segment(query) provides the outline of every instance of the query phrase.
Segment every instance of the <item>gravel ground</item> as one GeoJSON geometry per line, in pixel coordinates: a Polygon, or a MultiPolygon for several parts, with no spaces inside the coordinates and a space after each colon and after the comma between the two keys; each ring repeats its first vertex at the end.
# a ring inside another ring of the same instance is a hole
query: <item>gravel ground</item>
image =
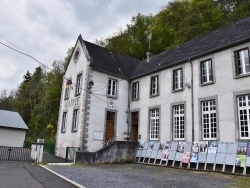
{"type": "MultiPolygon", "coordinates": [[[[242,187],[242,185],[237,185],[235,176],[213,172],[206,172],[190,170],[186,170],[166,167],[159,166],[155,166],[132,163],[128,164],[116,164],[94,165],[90,165],[56,166],[49,166],[49,168],[58,173],[88,188],[96,188],[94,187],[103,188],[117,188],[115,187],[124,188],[137,188],[141,187],[145,188],[162,187],[203,187],[207,188],[230,187],[242,187]]],[[[241,177],[243,178],[247,178],[246,181],[250,181],[250,177],[241,177]]]]}

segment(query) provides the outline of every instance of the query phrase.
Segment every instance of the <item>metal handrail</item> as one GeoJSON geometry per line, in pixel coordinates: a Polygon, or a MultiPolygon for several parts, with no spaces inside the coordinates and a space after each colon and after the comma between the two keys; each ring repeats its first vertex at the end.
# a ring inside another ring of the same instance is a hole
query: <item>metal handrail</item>
{"type": "Polygon", "coordinates": [[[89,152],[96,152],[107,147],[115,141],[116,141],[116,137],[113,138],[105,143],[102,144],[94,148],[89,150],[89,152]]]}

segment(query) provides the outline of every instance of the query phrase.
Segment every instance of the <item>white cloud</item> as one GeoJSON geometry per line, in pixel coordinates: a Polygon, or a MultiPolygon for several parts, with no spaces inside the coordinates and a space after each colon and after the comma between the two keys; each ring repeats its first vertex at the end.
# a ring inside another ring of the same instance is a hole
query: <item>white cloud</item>
{"type": "MultiPolygon", "coordinates": [[[[158,0],[156,1],[148,0],[76,0],[72,1],[68,0],[45,0],[41,1],[33,0],[23,0],[19,1],[1,0],[0,5],[1,9],[0,13],[0,41],[11,46],[16,48],[1,37],[2,36],[21,48],[21,50],[33,56],[41,62],[47,65],[51,65],[54,60],[62,59],[66,56],[67,49],[73,46],[79,34],[82,34],[83,39],[91,42],[95,39],[106,38],[116,32],[118,28],[123,28],[130,23],[132,16],[141,13],[147,15],[151,13],[154,14],[160,11],[161,6],[166,5],[168,1],[164,0],[158,0]]],[[[23,80],[23,75],[28,71],[32,72],[40,65],[30,58],[23,56],[1,45],[0,46],[0,90],[16,88],[19,83],[23,80]]]]}

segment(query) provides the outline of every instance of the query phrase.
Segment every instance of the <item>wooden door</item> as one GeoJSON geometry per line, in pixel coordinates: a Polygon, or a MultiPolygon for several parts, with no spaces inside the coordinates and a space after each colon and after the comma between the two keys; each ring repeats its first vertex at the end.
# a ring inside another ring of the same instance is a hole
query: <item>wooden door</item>
{"type": "Polygon", "coordinates": [[[131,141],[134,142],[138,142],[138,114],[140,113],[136,112],[132,112],[131,115],[131,120],[132,130],[131,141]]]}
{"type": "Polygon", "coordinates": [[[108,110],[106,120],[106,127],[105,138],[105,142],[106,142],[114,138],[114,130],[115,116],[115,112],[109,112],[108,110]]]}

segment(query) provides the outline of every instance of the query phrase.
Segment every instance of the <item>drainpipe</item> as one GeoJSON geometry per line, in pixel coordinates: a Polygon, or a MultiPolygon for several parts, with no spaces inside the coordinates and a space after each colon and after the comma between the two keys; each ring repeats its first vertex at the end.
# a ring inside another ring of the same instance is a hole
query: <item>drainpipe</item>
{"type": "Polygon", "coordinates": [[[128,101],[127,116],[127,135],[130,137],[128,138],[127,139],[128,142],[130,139],[131,134],[130,136],[131,132],[130,134],[130,101],[131,87],[131,82],[129,79],[128,84],[128,101]]]}
{"type": "Polygon", "coordinates": [[[193,64],[190,58],[189,60],[191,67],[191,107],[192,111],[191,109],[192,113],[192,144],[194,141],[194,95],[193,80],[193,64]]]}

